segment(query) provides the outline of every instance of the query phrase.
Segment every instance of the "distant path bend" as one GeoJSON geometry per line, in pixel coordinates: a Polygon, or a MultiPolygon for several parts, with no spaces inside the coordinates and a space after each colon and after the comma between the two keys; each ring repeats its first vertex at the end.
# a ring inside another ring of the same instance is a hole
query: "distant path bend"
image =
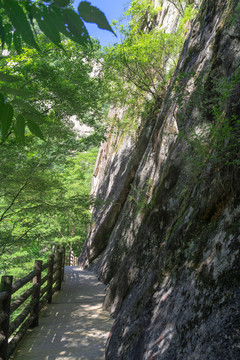
{"type": "Polygon", "coordinates": [[[94,360],[104,359],[105,344],[113,322],[108,313],[102,310],[102,305],[104,297],[104,285],[97,280],[95,275],[91,272],[82,270],[78,267],[70,266],[65,266],[65,280],[62,284],[62,290],[53,297],[53,302],[49,305],[41,312],[40,317],[39,326],[28,331],[11,359],[16,360],[94,360]]]}

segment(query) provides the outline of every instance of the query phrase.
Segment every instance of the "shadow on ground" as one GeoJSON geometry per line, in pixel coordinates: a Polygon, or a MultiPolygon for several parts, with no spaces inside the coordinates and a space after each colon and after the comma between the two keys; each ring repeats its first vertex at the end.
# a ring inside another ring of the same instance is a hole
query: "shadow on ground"
{"type": "Polygon", "coordinates": [[[102,310],[102,305],[105,293],[103,284],[98,281],[93,273],[81,270],[77,267],[70,267],[65,267],[65,282],[63,283],[62,290],[54,296],[53,303],[46,307],[41,313],[38,327],[29,330],[11,359],[16,360],[32,360],[36,359],[41,360],[87,360],[104,359],[105,344],[113,322],[108,313],[102,310]]]}

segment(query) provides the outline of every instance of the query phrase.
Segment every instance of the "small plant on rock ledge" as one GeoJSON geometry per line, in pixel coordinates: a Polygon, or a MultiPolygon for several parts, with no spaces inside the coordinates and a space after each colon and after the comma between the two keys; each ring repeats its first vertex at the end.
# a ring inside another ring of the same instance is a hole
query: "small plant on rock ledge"
{"type": "Polygon", "coordinates": [[[189,28],[189,24],[193,19],[196,12],[192,5],[186,6],[179,21],[178,28],[175,33],[168,33],[163,29],[156,26],[155,21],[156,16],[161,9],[161,7],[156,8],[150,0],[145,0],[140,2],[134,0],[125,15],[130,20],[127,27],[120,26],[119,30],[124,40],[121,44],[116,44],[111,47],[105,48],[104,61],[104,77],[110,89],[110,101],[116,106],[125,107],[129,107],[128,117],[131,124],[137,116],[137,118],[143,118],[143,114],[149,106],[149,104],[160,103],[165,93],[166,87],[176,66],[186,34],[189,28]]]}
{"type": "Polygon", "coordinates": [[[143,188],[138,188],[132,184],[131,187],[132,191],[129,197],[129,199],[134,201],[137,207],[137,212],[143,213],[152,206],[151,202],[149,203],[148,204],[148,200],[151,195],[152,189],[153,179],[148,179],[146,182],[146,183],[143,188]]]}
{"type": "MultiPolygon", "coordinates": [[[[196,91],[196,100],[191,100],[193,104],[201,99],[203,105],[198,104],[201,108],[201,115],[204,121],[197,125],[185,129],[184,124],[184,114],[179,111],[178,116],[183,126],[178,137],[183,137],[190,146],[191,151],[186,157],[193,176],[198,174],[205,165],[209,163],[216,167],[228,166],[240,169],[240,117],[238,112],[239,106],[240,91],[239,87],[240,81],[240,71],[236,70],[234,74],[230,77],[215,77],[210,73],[211,79],[206,84],[196,91]]],[[[180,95],[179,103],[181,107],[183,100],[180,95]]]]}

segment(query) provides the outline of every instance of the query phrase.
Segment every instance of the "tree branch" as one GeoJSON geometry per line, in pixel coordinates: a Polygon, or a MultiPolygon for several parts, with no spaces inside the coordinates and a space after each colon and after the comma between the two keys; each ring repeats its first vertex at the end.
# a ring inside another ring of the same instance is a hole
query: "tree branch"
{"type": "Polygon", "coordinates": [[[29,183],[31,180],[32,175],[33,175],[41,164],[43,158],[42,158],[37,165],[28,178],[21,187],[17,193],[14,197],[9,205],[6,209],[2,214],[0,218],[0,223],[7,215],[7,213],[11,208],[14,204],[17,199],[22,192],[29,183]]]}

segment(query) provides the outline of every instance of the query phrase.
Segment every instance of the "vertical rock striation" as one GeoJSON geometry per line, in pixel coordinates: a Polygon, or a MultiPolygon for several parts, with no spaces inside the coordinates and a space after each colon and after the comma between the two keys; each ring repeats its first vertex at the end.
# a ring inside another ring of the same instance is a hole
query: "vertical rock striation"
{"type": "MultiPolygon", "coordinates": [[[[151,360],[240,359],[240,196],[239,177],[240,161],[239,157],[240,135],[239,122],[240,110],[240,9],[238,0],[204,0],[186,41],[175,73],[157,116],[146,122],[138,133],[121,139],[110,133],[108,142],[102,146],[95,172],[94,194],[104,202],[94,209],[94,223],[81,255],[81,266],[87,266],[94,261],[95,270],[103,281],[108,284],[105,306],[116,318],[106,352],[106,359],[151,360]]],[[[164,7],[172,5],[166,0],[164,7]]]]}

